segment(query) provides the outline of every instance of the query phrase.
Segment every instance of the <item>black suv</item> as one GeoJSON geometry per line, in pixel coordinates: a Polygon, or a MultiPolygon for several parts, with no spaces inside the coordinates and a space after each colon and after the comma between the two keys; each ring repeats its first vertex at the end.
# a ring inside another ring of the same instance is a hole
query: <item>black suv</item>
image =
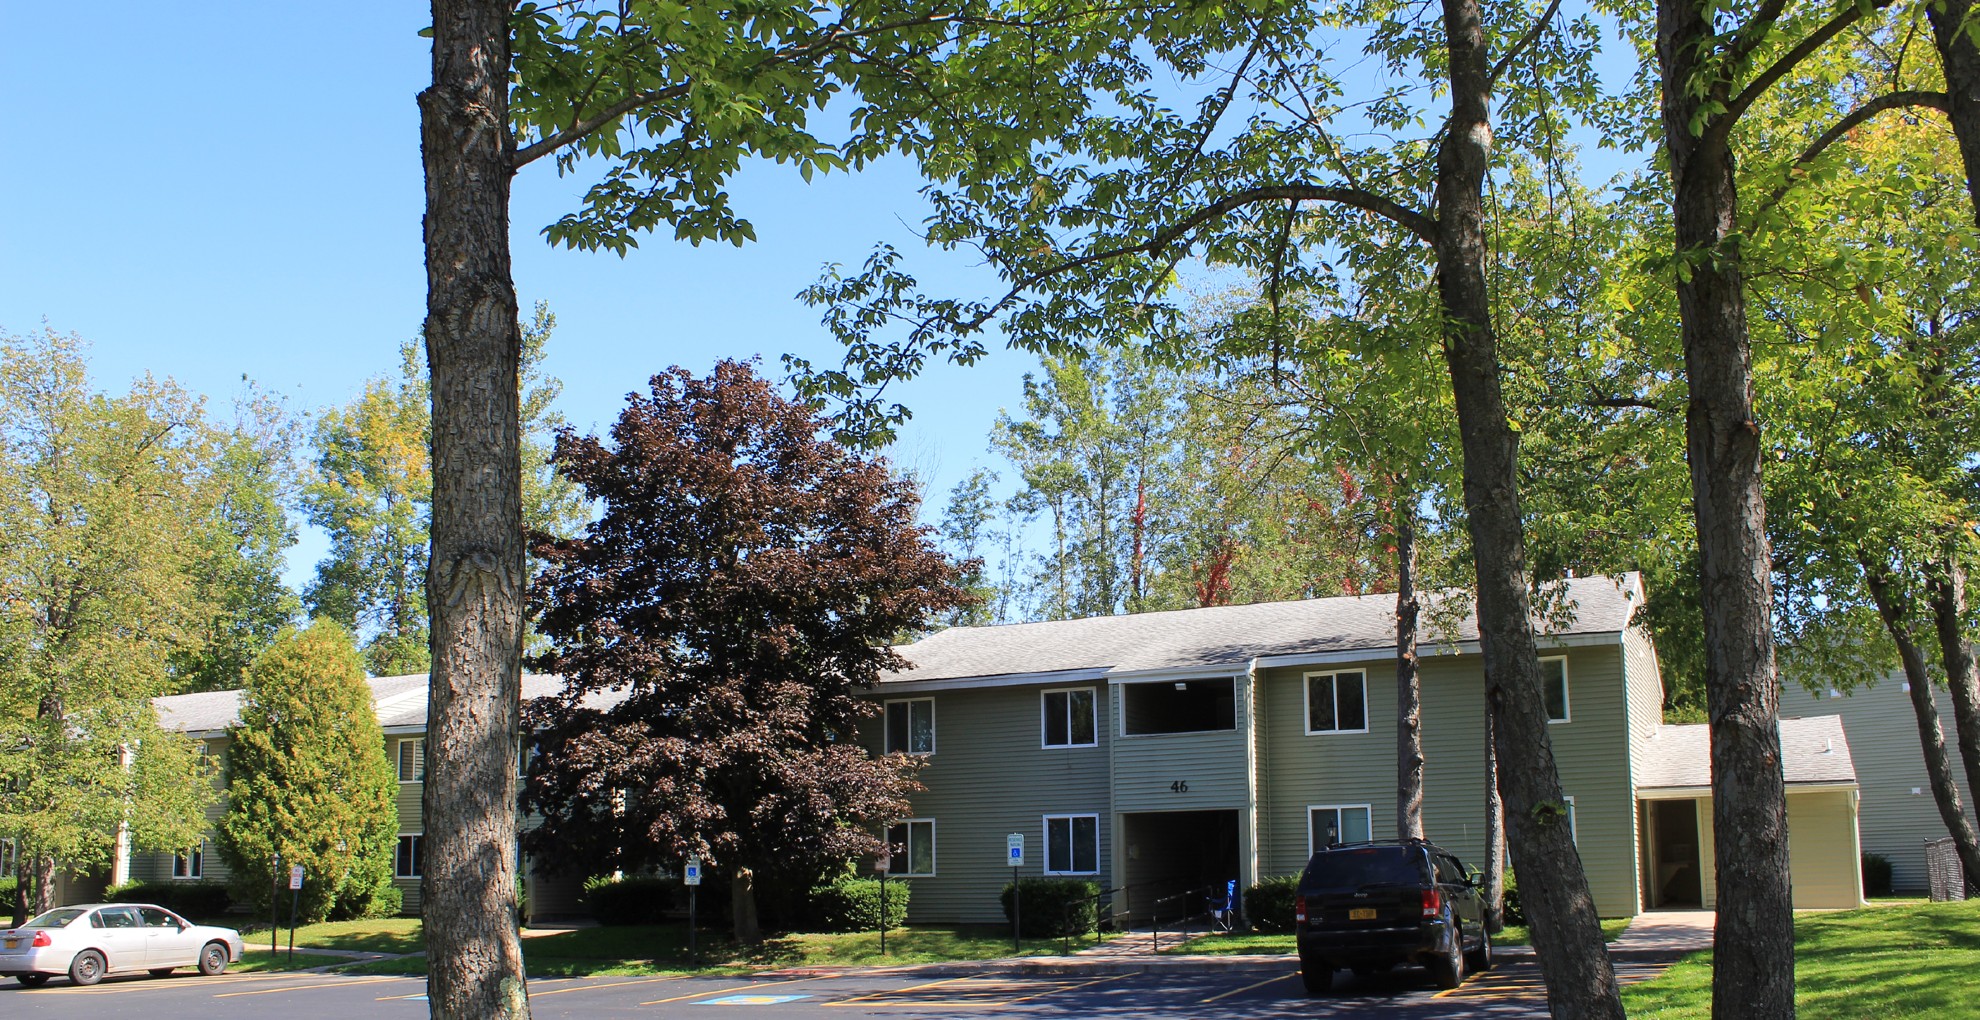
{"type": "Polygon", "coordinates": [[[1484,926],[1484,902],[1480,886],[1453,854],[1425,841],[1406,840],[1336,845],[1313,854],[1300,877],[1295,908],[1296,938],[1304,984],[1309,993],[1327,992],[1337,969],[1351,969],[1358,975],[1378,973],[1400,963],[1422,963],[1442,988],[1456,988],[1468,969],[1484,971],[1492,965],[1490,940],[1484,926]]]}

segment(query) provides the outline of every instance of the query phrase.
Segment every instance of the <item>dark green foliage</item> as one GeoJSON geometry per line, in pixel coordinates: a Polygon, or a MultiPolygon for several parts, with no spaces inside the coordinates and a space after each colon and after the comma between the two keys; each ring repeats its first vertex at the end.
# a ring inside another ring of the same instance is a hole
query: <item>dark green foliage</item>
{"type": "Polygon", "coordinates": [[[18,879],[11,877],[0,878],[0,919],[8,919],[16,914],[18,901],[18,879]]]}
{"type": "Polygon", "coordinates": [[[1529,921],[1523,910],[1515,874],[1509,867],[1505,873],[1503,904],[1503,924],[1527,926],[1529,921]]]}
{"type": "Polygon", "coordinates": [[[1874,853],[1864,853],[1861,858],[1862,878],[1865,895],[1875,897],[1889,897],[1893,891],[1893,869],[1890,860],[1885,856],[1874,853]]]}
{"type": "MultiPolygon", "coordinates": [[[[818,930],[831,932],[876,931],[880,926],[883,884],[876,879],[845,878],[811,889],[812,908],[818,930]]],[[[911,882],[893,881],[884,884],[887,929],[904,925],[911,882]]]]}
{"type": "Polygon", "coordinates": [[[1262,932],[1290,932],[1294,930],[1294,908],[1299,875],[1295,874],[1267,878],[1245,889],[1243,895],[1243,909],[1245,918],[1254,930],[1262,932]]]}
{"type": "Polygon", "coordinates": [[[1006,920],[1013,916],[1014,892],[1022,893],[1020,935],[1027,938],[1046,938],[1085,934],[1098,929],[1100,884],[1096,881],[1066,878],[1029,877],[1005,886],[1000,898],[1006,920]]]}
{"type": "Polygon", "coordinates": [[[360,660],[348,632],[330,621],[318,621],[304,631],[284,631],[251,668],[243,692],[240,719],[227,750],[228,810],[219,827],[217,842],[235,880],[235,895],[260,909],[267,905],[277,880],[296,864],[306,868],[299,915],[306,920],[374,916],[395,912],[392,867],[398,832],[396,775],[389,761],[360,660]]]}
{"type": "Polygon", "coordinates": [[[653,877],[636,877],[626,878],[594,877],[584,883],[584,901],[586,908],[601,925],[614,926],[648,924],[662,922],[682,896],[679,880],[653,877]]]}
{"type": "Polygon", "coordinates": [[[390,917],[404,913],[403,894],[398,887],[388,882],[368,889],[349,885],[331,907],[327,920],[338,921],[390,917]]]}
{"type": "Polygon", "coordinates": [[[211,882],[135,882],[109,888],[104,897],[109,902],[152,904],[163,907],[191,919],[200,920],[216,919],[225,914],[234,899],[225,885],[211,882]]]}

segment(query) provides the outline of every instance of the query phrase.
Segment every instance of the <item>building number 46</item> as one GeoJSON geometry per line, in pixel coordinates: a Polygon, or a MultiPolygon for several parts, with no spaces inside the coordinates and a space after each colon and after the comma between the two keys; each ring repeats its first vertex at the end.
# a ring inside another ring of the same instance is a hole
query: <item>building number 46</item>
{"type": "Polygon", "coordinates": [[[1189,788],[1187,781],[1176,781],[1171,783],[1169,789],[1175,793],[1187,793],[1189,788]]]}

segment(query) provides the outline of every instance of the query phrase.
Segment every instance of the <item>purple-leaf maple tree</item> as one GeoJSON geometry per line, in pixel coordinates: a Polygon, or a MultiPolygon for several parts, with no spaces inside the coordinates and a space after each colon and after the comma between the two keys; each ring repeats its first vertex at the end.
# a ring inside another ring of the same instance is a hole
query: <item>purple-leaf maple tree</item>
{"type": "Polygon", "coordinates": [[[592,872],[674,865],[694,853],[730,879],[736,934],[746,942],[760,938],[754,891],[759,877],[802,880],[883,848],[878,828],[907,812],[918,761],[900,754],[872,755],[857,732],[879,707],[859,693],[905,662],[889,645],[967,599],[955,570],[916,521],[918,495],[880,459],[858,456],[826,437],[826,421],[782,395],[747,364],[724,361],[705,379],[677,368],[652,378],[650,394],[633,394],[606,442],[567,432],[558,437],[553,460],[602,510],[583,536],[532,543],[546,566],[530,593],[538,628],[550,645],[531,665],[565,679],[563,695],[534,702],[524,710],[538,748],[524,798],[544,820],[529,840],[592,872]]]}

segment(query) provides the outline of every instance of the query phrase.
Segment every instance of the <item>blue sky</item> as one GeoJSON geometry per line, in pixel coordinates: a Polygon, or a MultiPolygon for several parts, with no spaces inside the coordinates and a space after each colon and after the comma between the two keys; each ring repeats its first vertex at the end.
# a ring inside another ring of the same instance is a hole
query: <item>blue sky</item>
{"type": "MultiPolygon", "coordinates": [[[[423,319],[422,188],[415,95],[429,77],[426,4],[410,2],[156,4],[105,0],[84,20],[63,4],[10,4],[0,44],[0,119],[10,148],[0,170],[0,327],[17,333],[47,325],[88,338],[98,384],[116,389],[143,372],[169,377],[224,404],[241,390],[243,375],[308,411],[350,399],[368,378],[394,368],[397,348],[423,319]]],[[[774,376],[785,351],[836,361],[838,347],[794,296],[829,261],[856,263],[878,239],[912,250],[924,280],[978,291],[989,277],[963,260],[927,254],[909,228],[923,217],[918,178],[900,162],[856,175],[826,175],[805,186],[788,167],[753,166],[731,186],[760,240],[742,249],[648,236],[629,258],[548,248],[537,231],[577,201],[586,171],[560,180],[546,160],[518,178],[513,206],[515,274],[523,304],[546,299],[560,320],[547,367],[566,384],[560,410],[580,429],[602,428],[649,375],[674,363],[705,372],[717,358],[759,356],[774,376]]],[[[969,370],[946,367],[898,391],[917,413],[895,456],[932,475],[931,502],[984,457],[985,437],[1000,405],[1016,403],[1029,358],[1007,353],[969,370]]],[[[325,544],[308,534],[291,556],[291,582],[306,581],[325,544]]]]}

